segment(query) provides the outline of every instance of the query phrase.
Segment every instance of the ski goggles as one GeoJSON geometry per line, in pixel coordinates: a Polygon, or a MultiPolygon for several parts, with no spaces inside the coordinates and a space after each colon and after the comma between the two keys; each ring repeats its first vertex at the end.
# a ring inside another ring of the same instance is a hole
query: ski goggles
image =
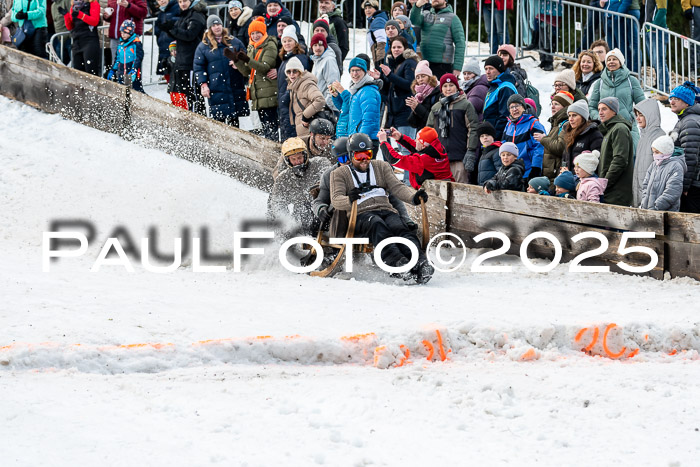
{"type": "Polygon", "coordinates": [[[349,157],[346,153],[345,155],[338,156],[337,159],[338,163],[343,164],[347,164],[349,161],[349,157]]]}
{"type": "Polygon", "coordinates": [[[353,153],[353,159],[358,162],[363,161],[367,161],[372,159],[372,152],[368,150],[369,151],[360,151],[353,153]]]}

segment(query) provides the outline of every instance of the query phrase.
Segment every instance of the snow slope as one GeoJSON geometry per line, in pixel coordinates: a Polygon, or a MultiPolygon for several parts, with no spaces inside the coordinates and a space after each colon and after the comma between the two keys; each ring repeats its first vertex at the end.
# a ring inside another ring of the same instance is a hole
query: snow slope
{"type": "MultiPolygon", "coordinates": [[[[133,274],[118,266],[104,266],[96,273],[89,272],[108,234],[121,225],[136,239],[146,235],[149,226],[157,226],[160,249],[167,252],[182,226],[210,227],[213,251],[231,253],[233,233],[245,220],[263,220],[267,195],[201,167],[0,98],[5,125],[0,143],[0,206],[4,220],[0,235],[2,304],[0,318],[0,431],[4,465],[129,464],[139,462],[179,465],[310,465],[386,465],[438,463],[582,465],[619,463],[641,465],[694,465],[700,452],[698,417],[700,406],[700,328],[697,311],[700,287],[689,278],[663,281],[610,274],[572,274],[564,264],[545,274],[530,273],[515,258],[502,258],[491,264],[513,264],[514,273],[471,273],[467,266],[454,273],[438,273],[426,287],[405,286],[365,263],[354,280],[319,279],[291,273],[280,267],[273,244],[266,248],[266,254],[243,265],[243,272],[195,273],[189,264],[170,274],[152,274],[135,262],[133,274]],[[83,257],[59,260],[47,274],[41,271],[42,233],[53,219],[89,219],[98,229],[97,239],[83,257]],[[603,336],[607,329],[608,355],[626,347],[620,360],[604,357],[603,336]],[[448,359],[439,362],[438,330],[448,359]],[[591,342],[596,328],[599,334],[588,355],[579,351],[591,342]],[[397,367],[407,348],[412,353],[403,367],[397,367]],[[430,362],[424,340],[436,349],[430,362]]],[[[480,252],[471,251],[467,264],[480,252]]]]}

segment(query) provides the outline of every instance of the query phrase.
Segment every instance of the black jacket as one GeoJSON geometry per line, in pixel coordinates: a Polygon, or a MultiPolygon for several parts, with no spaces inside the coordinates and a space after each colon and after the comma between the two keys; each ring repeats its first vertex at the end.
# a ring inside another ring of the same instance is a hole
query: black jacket
{"type": "Polygon", "coordinates": [[[698,164],[700,156],[700,104],[696,104],[686,109],[679,115],[679,119],[671,133],[671,136],[674,140],[675,146],[684,148],[685,159],[687,170],[684,177],[683,186],[683,192],[687,191],[691,186],[696,187],[700,187],[700,170],[698,170],[698,164]]]}
{"type": "Polygon", "coordinates": [[[196,49],[199,44],[206,29],[206,16],[207,8],[204,2],[200,1],[186,11],[181,13],[180,17],[174,22],[171,20],[164,20],[159,26],[177,41],[176,70],[184,70],[188,71],[193,69],[193,63],[196,49]]]}
{"type": "Polygon", "coordinates": [[[492,191],[503,190],[523,191],[525,167],[524,163],[521,159],[517,159],[509,166],[502,166],[493,178],[487,181],[483,186],[492,191]]]}
{"type": "Polygon", "coordinates": [[[433,105],[438,102],[441,96],[441,90],[438,84],[433,90],[421,103],[420,102],[411,113],[408,120],[409,125],[414,128],[421,129],[425,127],[433,105]]]}
{"type": "Polygon", "coordinates": [[[406,104],[405,99],[412,95],[411,85],[415,77],[415,71],[418,61],[418,55],[410,48],[401,55],[397,59],[393,59],[392,72],[387,76],[382,73],[381,78],[384,83],[382,91],[388,110],[387,118],[385,126],[388,128],[393,126],[397,128],[403,126],[408,126],[411,113],[411,109],[406,104]]]}
{"type": "MultiPolygon", "coordinates": [[[[574,169],[573,162],[576,157],[584,151],[591,151],[596,150],[600,151],[602,143],[603,137],[602,133],[598,129],[599,122],[593,121],[588,123],[588,127],[578,136],[571,147],[566,147],[562,156],[561,166],[566,167],[573,172],[574,169]]],[[[564,126],[564,139],[569,132],[572,131],[568,123],[564,126]]]]}
{"type": "Polygon", "coordinates": [[[576,89],[581,91],[585,95],[587,95],[591,87],[601,76],[601,72],[596,72],[586,81],[580,80],[582,81],[577,81],[577,87],[576,89]]]}

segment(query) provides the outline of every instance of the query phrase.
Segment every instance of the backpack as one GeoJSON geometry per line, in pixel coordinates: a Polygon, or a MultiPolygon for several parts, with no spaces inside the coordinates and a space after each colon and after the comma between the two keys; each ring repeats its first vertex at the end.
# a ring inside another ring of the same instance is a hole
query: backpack
{"type": "Polygon", "coordinates": [[[534,116],[539,117],[542,109],[540,102],[538,89],[528,80],[525,81],[526,89],[526,97],[531,99],[535,102],[536,106],[535,111],[536,115],[534,116]]]}

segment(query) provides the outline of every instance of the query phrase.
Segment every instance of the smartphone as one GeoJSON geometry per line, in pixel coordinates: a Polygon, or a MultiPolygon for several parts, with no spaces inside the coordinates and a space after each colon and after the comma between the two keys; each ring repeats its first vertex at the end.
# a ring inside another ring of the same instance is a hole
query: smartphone
{"type": "Polygon", "coordinates": [[[386,129],[384,130],[387,136],[391,136],[392,134],[392,130],[388,129],[386,129]]]}

